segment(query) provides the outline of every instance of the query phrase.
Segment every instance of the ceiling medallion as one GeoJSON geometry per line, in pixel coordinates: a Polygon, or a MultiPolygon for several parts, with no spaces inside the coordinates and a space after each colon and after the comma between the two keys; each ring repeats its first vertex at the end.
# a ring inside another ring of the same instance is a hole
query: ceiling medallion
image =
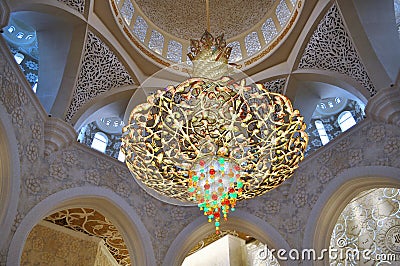
{"type": "Polygon", "coordinates": [[[246,85],[245,80],[236,81],[229,73],[228,61],[230,50],[222,36],[214,38],[207,30],[200,40],[191,40],[191,51],[188,55],[193,63],[193,77],[175,86],[170,86],[149,96],[146,103],[140,104],[132,110],[128,125],[123,129],[122,150],[126,156],[126,163],[135,178],[150,188],[165,196],[185,202],[192,201],[196,203],[208,218],[209,222],[214,221],[217,233],[219,232],[220,220],[227,219],[228,213],[235,210],[236,201],[257,197],[278,186],[291,176],[304,156],[308,138],[305,132],[306,126],[298,110],[293,110],[290,100],[286,96],[276,93],[268,92],[262,84],[246,85]]]}

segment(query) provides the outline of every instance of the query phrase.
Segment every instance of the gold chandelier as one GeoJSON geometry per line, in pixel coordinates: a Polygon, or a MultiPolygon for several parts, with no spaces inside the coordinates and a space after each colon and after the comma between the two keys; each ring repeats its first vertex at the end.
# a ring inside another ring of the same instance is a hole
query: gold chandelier
{"type": "Polygon", "coordinates": [[[148,187],[165,196],[185,202],[195,202],[208,218],[210,222],[214,220],[217,233],[219,232],[220,219],[226,219],[229,212],[234,210],[237,201],[259,196],[278,186],[291,176],[304,156],[308,138],[305,132],[306,126],[298,110],[293,110],[290,100],[286,96],[276,93],[268,92],[262,84],[246,85],[244,79],[238,82],[228,75],[229,69],[228,60],[232,48],[227,47],[222,35],[216,38],[206,31],[200,40],[191,40],[191,51],[188,55],[193,63],[193,77],[175,86],[170,86],[149,96],[146,103],[140,104],[132,110],[128,125],[123,129],[122,150],[126,156],[126,163],[134,177],[148,187]]]}

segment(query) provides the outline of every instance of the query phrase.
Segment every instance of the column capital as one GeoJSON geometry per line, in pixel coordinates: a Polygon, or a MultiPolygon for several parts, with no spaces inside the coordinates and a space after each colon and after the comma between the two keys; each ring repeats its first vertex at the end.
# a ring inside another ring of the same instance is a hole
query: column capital
{"type": "Polygon", "coordinates": [[[384,122],[395,125],[400,126],[400,84],[398,81],[397,84],[393,84],[389,87],[379,90],[377,94],[369,100],[365,110],[366,116],[371,118],[377,121],[384,122]]]}

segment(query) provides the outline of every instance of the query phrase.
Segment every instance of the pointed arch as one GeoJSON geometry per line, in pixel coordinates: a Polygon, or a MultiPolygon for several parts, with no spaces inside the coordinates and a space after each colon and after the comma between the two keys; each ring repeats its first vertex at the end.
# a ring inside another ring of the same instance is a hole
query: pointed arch
{"type": "Polygon", "coordinates": [[[24,245],[29,234],[33,227],[46,216],[57,211],[69,208],[79,207],[92,208],[100,212],[106,217],[111,220],[121,233],[131,255],[132,265],[156,265],[154,253],[149,234],[139,217],[129,204],[118,195],[111,190],[98,187],[86,186],[73,188],[61,191],[51,195],[39,203],[31,209],[21,222],[12,239],[7,256],[7,263],[10,265],[19,265],[24,245]]]}
{"type": "MultiPolygon", "coordinates": [[[[231,214],[229,218],[222,226],[222,230],[232,229],[250,234],[257,239],[275,250],[283,249],[290,250],[290,246],[286,241],[274,227],[265,221],[247,212],[241,210],[237,210],[231,214]]],[[[207,233],[213,232],[215,229],[213,224],[207,222],[203,217],[199,217],[183,229],[179,235],[175,239],[170,246],[165,257],[162,266],[180,266],[186,255],[190,250],[192,246],[202,240],[207,233]]],[[[287,265],[296,265],[295,261],[279,261],[280,265],[284,266],[287,265]]]]}
{"type": "MultiPolygon", "coordinates": [[[[303,247],[308,248],[313,248],[318,252],[329,247],[331,235],[335,224],[340,214],[348,203],[356,196],[360,193],[367,190],[375,188],[388,187],[400,188],[400,169],[392,167],[380,166],[366,166],[362,167],[355,167],[344,171],[330,182],[320,196],[313,208],[306,223],[303,242],[303,247]]],[[[323,261],[309,262],[304,262],[304,265],[325,265],[329,264],[329,256],[326,256],[323,261]]]]}

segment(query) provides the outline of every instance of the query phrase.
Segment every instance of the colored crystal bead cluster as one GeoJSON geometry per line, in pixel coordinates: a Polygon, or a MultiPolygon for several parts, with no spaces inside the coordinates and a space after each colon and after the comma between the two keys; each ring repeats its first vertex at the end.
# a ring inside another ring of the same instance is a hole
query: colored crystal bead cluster
{"type": "Polygon", "coordinates": [[[220,157],[213,157],[215,158],[201,160],[195,165],[194,170],[189,171],[189,194],[192,199],[198,203],[200,210],[204,211],[204,215],[208,216],[208,220],[210,223],[214,219],[217,234],[219,230],[221,215],[226,221],[229,211],[234,211],[238,196],[242,193],[243,183],[241,180],[240,170],[240,166],[231,162],[228,158],[220,157]]]}

